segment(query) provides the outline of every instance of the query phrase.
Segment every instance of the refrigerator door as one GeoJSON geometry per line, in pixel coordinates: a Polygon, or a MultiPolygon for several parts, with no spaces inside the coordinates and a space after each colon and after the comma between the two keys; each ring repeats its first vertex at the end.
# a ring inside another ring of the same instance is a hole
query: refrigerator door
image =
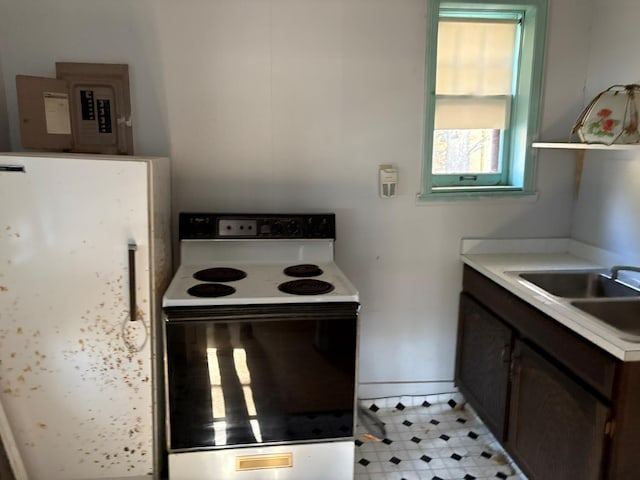
{"type": "Polygon", "coordinates": [[[0,396],[30,479],[63,480],[133,477],[151,474],[153,469],[150,316],[148,165],[145,161],[90,158],[0,156],[0,396]],[[130,322],[129,287],[129,244],[135,244],[134,256],[137,322],[130,322]]]}

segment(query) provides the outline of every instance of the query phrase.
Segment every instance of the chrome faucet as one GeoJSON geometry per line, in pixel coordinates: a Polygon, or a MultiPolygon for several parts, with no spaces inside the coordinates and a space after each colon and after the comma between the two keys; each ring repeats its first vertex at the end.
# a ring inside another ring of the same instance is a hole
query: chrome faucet
{"type": "Polygon", "coordinates": [[[616,265],[611,268],[611,279],[615,281],[618,277],[618,273],[622,270],[627,271],[640,272],[640,267],[634,266],[616,265]]]}

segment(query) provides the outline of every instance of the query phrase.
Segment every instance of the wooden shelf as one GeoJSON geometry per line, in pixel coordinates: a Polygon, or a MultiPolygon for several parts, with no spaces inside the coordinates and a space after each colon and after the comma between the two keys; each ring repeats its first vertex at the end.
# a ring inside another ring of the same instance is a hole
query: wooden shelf
{"type": "Polygon", "coordinates": [[[575,188],[574,192],[576,196],[578,195],[584,163],[584,156],[586,150],[630,151],[635,150],[640,150],[640,144],[615,144],[609,145],[566,142],[533,142],[531,147],[541,149],[557,149],[572,150],[576,151],[577,158],[575,180],[575,188]]]}
{"type": "Polygon", "coordinates": [[[614,144],[610,145],[598,144],[576,143],[559,142],[533,142],[531,147],[542,149],[557,149],[580,150],[633,150],[640,149],[640,144],[614,144]]]}

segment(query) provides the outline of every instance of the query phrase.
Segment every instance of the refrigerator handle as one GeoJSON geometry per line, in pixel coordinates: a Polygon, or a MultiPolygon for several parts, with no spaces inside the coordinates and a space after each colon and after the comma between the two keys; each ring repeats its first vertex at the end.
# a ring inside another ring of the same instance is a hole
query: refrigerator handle
{"type": "Polygon", "coordinates": [[[136,289],[136,283],[135,260],[135,254],[137,247],[136,242],[129,242],[128,247],[128,259],[129,281],[129,320],[133,321],[137,320],[136,289]]]}
{"type": "Polygon", "coordinates": [[[26,173],[25,166],[21,165],[0,164],[0,172],[13,172],[26,173]]]}
{"type": "Polygon", "coordinates": [[[144,315],[138,315],[136,296],[136,285],[135,254],[137,247],[135,241],[131,240],[128,243],[129,284],[129,312],[122,322],[121,326],[123,342],[131,354],[138,352],[142,352],[149,338],[147,327],[144,319],[144,315]],[[135,331],[140,329],[142,328],[144,336],[143,340],[141,344],[134,344],[135,331]]]}

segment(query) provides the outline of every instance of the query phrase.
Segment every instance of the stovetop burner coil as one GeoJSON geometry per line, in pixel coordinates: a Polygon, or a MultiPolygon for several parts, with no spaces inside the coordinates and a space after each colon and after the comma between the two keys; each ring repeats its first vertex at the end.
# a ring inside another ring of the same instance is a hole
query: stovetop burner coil
{"type": "Polygon", "coordinates": [[[294,280],[283,283],[278,286],[279,290],[285,293],[300,295],[319,295],[328,293],[334,290],[334,286],[327,282],[315,279],[301,279],[299,280],[294,280]]]}
{"type": "Polygon", "coordinates": [[[198,297],[208,297],[206,298],[220,297],[230,295],[236,292],[236,289],[233,287],[228,285],[216,283],[206,283],[204,284],[198,284],[188,289],[187,292],[190,295],[198,297]]]}
{"type": "Polygon", "coordinates": [[[294,277],[313,277],[322,275],[323,271],[318,265],[312,264],[299,264],[290,266],[284,269],[284,273],[289,276],[294,277]]]}
{"type": "Polygon", "coordinates": [[[238,269],[227,267],[213,267],[196,272],[193,277],[198,280],[208,282],[229,282],[241,280],[247,276],[246,272],[238,269]]]}

